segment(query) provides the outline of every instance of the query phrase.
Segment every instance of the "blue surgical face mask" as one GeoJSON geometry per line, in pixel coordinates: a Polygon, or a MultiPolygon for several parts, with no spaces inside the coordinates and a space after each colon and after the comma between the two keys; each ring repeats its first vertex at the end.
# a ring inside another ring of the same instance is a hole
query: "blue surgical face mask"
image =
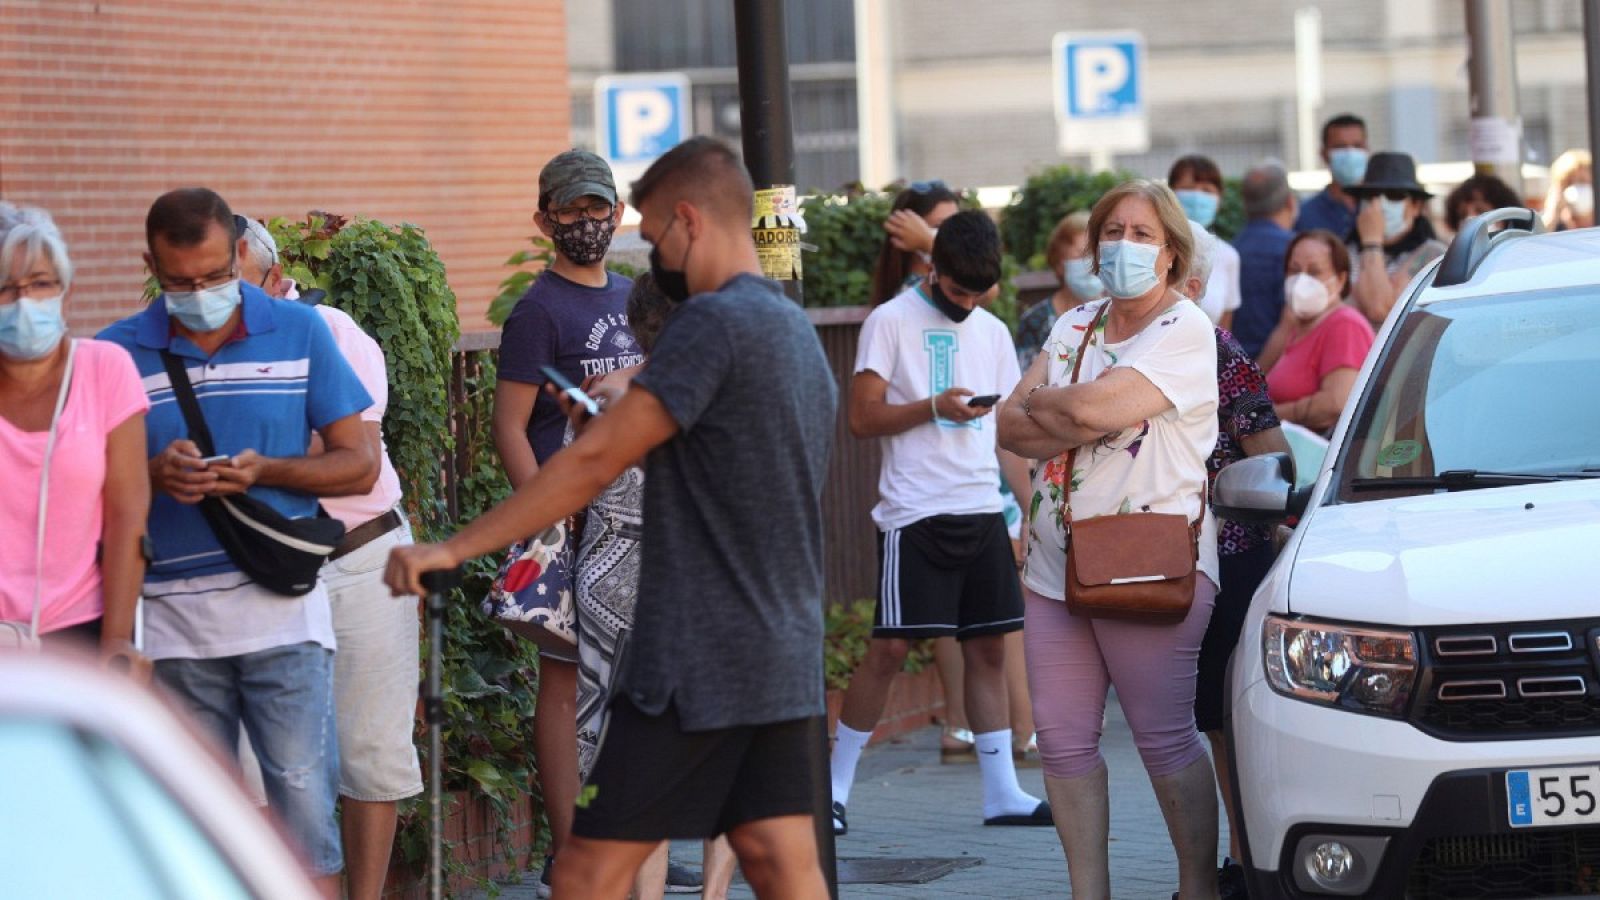
{"type": "Polygon", "coordinates": [[[1184,189],[1175,191],[1176,196],[1187,218],[1208,229],[1214,223],[1219,207],[1220,197],[1208,191],[1184,189]]]}
{"type": "Polygon", "coordinates": [[[1103,295],[1105,289],[1100,277],[1093,270],[1093,259],[1086,257],[1065,260],[1063,267],[1063,280],[1068,289],[1081,300],[1093,300],[1103,295]]]}
{"type": "Polygon", "coordinates": [[[62,294],[51,298],[38,300],[20,297],[13,303],[0,305],[0,354],[15,360],[28,361],[40,359],[56,348],[66,331],[66,325],[62,313],[62,294]]]}
{"type": "Polygon", "coordinates": [[[1333,180],[1341,187],[1347,187],[1358,183],[1363,180],[1369,156],[1368,151],[1358,147],[1342,147],[1329,150],[1329,167],[1333,180]]]}
{"type": "Polygon", "coordinates": [[[1398,237],[1407,230],[1406,216],[1407,200],[1391,200],[1387,198],[1380,198],[1384,218],[1385,238],[1390,239],[1398,237]]]}
{"type": "Polygon", "coordinates": [[[1114,298],[1125,299],[1139,297],[1149,292],[1158,285],[1160,280],[1155,270],[1155,265],[1162,245],[1145,244],[1126,240],[1101,242],[1099,246],[1100,260],[1100,278],[1108,293],[1114,298]]]}
{"type": "Polygon", "coordinates": [[[239,280],[235,278],[220,285],[202,290],[183,292],[169,292],[165,294],[168,313],[188,329],[197,332],[210,332],[222,327],[241,302],[239,280]]]}

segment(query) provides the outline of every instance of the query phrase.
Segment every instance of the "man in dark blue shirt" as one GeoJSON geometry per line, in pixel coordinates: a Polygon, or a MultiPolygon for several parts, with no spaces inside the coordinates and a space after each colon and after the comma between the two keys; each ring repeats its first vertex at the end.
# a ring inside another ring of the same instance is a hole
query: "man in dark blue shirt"
{"type": "Polygon", "coordinates": [[[1346,191],[1347,187],[1361,183],[1369,156],[1366,125],[1361,118],[1347,113],[1330,118],[1322,128],[1321,158],[1329,168],[1331,179],[1329,186],[1303,204],[1294,226],[1296,233],[1324,228],[1344,241],[1354,228],[1357,205],[1356,199],[1346,191]]]}
{"type": "Polygon", "coordinates": [[[1248,221],[1233,243],[1240,256],[1240,283],[1241,305],[1233,317],[1234,335],[1253,358],[1258,356],[1281,316],[1284,300],[1285,258],[1288,245],[1293,236],[1290,226],[1295,220],[1296,202],[1282,167],[1274,162],[1252,168],[1241,182],[1241,194],[1248,221]]]}

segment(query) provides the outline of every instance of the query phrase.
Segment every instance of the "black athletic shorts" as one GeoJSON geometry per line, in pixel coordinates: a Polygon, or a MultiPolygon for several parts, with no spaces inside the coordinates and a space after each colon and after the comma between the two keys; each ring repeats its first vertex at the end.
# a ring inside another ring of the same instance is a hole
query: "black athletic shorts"
{"type": "Polygon", "coordinates": [[[572,831],[578,836],[594,839],[638,841],[703,838],[724,834],[745,823],[779,816],[813,814],[807,740],[815,738],[820,753],[822,726],[805,719],[700,732],[683,732],[675,705],[659,716],[644,715],[624,694],[613,700],[598,754],[587,785],[582,789],[572,831]]]}
{"type": "Polygon", "coordinates": [[[1195,709],[1197,727],[1202,732],[1218,731],[1224,727],[1228,664],[1241,632],[1243,623],[1255,591],[1276,558],[1276,548],[1269,542],[1238,554],[1224,555],[1219,558],[1221,583],[1199,654],[1195,709]]]}
{"type": "Polygon", "coordinates": [[[911,639],[951,636],[964,639],[1020,630],[1023,626],[1023,606],[1019,577],[1004,517],[999,513],[969,515],[938,515],[879,534],[880,587],[872,636],[911,639]]]}

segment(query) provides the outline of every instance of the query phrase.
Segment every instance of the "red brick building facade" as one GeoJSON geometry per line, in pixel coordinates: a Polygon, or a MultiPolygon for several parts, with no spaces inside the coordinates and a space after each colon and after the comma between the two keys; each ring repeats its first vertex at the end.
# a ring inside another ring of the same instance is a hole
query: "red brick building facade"
{"type": "Polygon", "coordinates": [[[238,212],[261,218],[301,215],[314,208],[424,227],[447,265],[465,330],[485,329],[484,311],[504,273],[502,263],[531,233],[538,169],[568,144],[570,109],[563,0],[5,0],[0,3],[0,198],[51,209],[67,240],[78,272],[67,312],[76,333],[85,334],[136,309],[143,279],[143,218],[152,199],[173,186],[206,185],[220,192],[238,212]]]}

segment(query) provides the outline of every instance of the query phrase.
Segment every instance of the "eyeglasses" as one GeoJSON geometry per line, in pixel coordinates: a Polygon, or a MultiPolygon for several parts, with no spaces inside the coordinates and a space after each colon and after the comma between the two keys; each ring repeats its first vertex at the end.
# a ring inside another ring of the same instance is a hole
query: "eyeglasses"
{"type": "Polygon", "coordinates": [[[612,217],[614,210],[614,205],[604,201],[598,201],[585,206],[574,206],[547,210],[545,215],[559,224],[564,225],[570,225],[578,221],[585,216],[596,221],[604,221],[612,217]]]}
{"type": "Polygon", "coordinates": [[[1400,202],[1411,198],[1413,194],[1404,190],[1391,190],[1381,192],[1380,196],[1394,202],[1400,202]]]}
{"type": "Polygon", "coordinates": [[[949,189],[943,180],[931,180],[911,182],[908,186],[908,190],[915,194],[924,195],[936,191],[948,191],[949,189]]]}
{"type": "Polygon", "coordinates": [[[238,277],[235,259],[231,261],[226,269],[221,269],[197,279],[173,279],[159,272],[155,273],[157,282],[165,292],[191,292],[207,290],[221,285],[238,277]]]}
{"type": "Polygon", "coordinates": [[[32,299],[47,299],[57,296],[61,291],[62,284],[59,280],[46,277],[40,277],[21,282],[0,283],[0,304],[10,304],[15,302],[21,297],[32,299]]]}
{"type": "Polygon", "coordinates": [[[234,217],[236,237],[243,237],[266,252],[270,260],[270,265],[276,265],[279,261],[276,249],[264,241],[254,230],[249,227],[249,219],[236,213],[234,217]]]}

